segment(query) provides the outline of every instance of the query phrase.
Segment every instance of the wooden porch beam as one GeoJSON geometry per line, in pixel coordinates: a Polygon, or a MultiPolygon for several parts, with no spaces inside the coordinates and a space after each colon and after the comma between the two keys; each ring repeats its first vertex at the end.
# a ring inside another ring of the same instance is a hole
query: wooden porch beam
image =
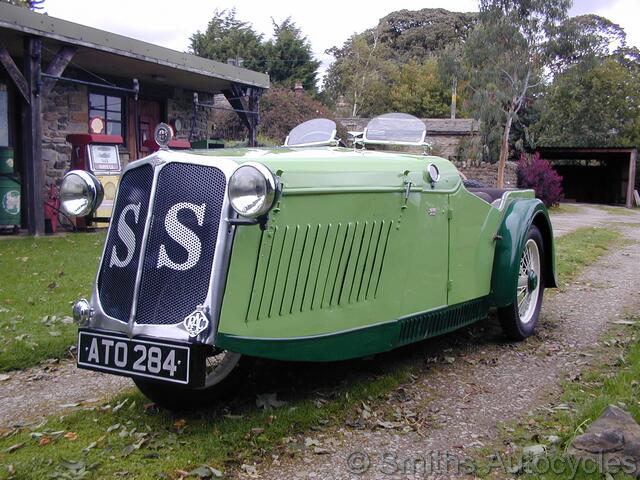
{"type": "Polygon", "coordinates": [[[626,201],[626,208],[633,208],[634,197],[635,183],[637,160],[637,148],[633,148],[630,154],[629,163],[629,176],[627,188],[626,201]]]}
{"type": "Polygon", "coordinates": [[[243,124],[249,129],[251,129],[251,125],[249,121],[248,116],[243,110],[248,110],[247,106],[243,99],[244,93],[241,88],[234,85],[233,84],[231,89],[227,89],[222,91],[232,108],[236,110],[236,113],[240,118],[243,124]]]}
{"type": "Polygon", "coordinates": [[[0,62],[4,67],[16,87],[23,97],[26,102],[30,103],[31,96],[28,87],[27,81],[20,71],[4,46],[0,44],[0,62]]]}
{"type": "Polygon", "coordinates": [[[29,234],[37,236],[44,235],[45,229],[43,188],[44,184],[44,167],[42,159],[42,123],[41,100],[38,86],[41,76],[41,58],[42,42],[40,37],[25,37],[24,42],[24,76],[27,82],[30,101],[23,104],[22,113],[22,147],[24,167],[22,182],[26,199],[26,219],[29,234]]]}
{"type": "MultiPolygon", "coordinates": [[[[62,75],[77,50],[77,47],[68,46],[60,48],[56,56],[47,67],[44,73],[57,77],[62,75]]],[[[42,91],[41,92],[42,97],[47,97],[54,88],[57,81],[55,79],[47,78],[43,81],[42,91]]]]}
{"type": "Polygon", "coordinates": [[[240,118],[249,131],[249,146],[253,147],[257,146],[257,126],[259,122],[259,99],[264,90],[251,87],[244,87],[234,84],[231,88],[222,92],[225,96],[240,118]]]}

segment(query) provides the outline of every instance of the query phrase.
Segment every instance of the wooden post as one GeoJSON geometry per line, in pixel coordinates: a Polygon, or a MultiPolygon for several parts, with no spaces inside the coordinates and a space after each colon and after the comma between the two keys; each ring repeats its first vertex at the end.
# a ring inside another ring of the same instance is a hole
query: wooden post
{"type": "Polygon", "coordinates": [[[259,99],[263,91],[262,89],[250,87],[244,88],[238,85],[232,85],[231,89],[221,91],[225,96],[240,118],[248,130],[248,142],[250,147],[257,147],[257,126],[259,122],[259,99]]]}
{"type": "Polygon", "coordinates": [[[257,136],[257,128],[259,121],[258,113],[259,107],[259,94],[255,91],[251,91],[248,100],[248,110],[252,112],[249,116],[250,129],[249,132],[249,147],[258,147],[257,136]]]}
{"type": "Polygon", "coordinates": [[[634,200],[635,180],[636,173],[637,159],[637,148],[633,148],[630,155],[629,166],[629,176],[627,188],[626,201],[626,208],[632,208],[634,200]]]}
{"type": "MultiPolygon", "coordinates": [[[[46,69],[45,73],[55,76],[61,76],[73,57],[77,49],[73,47],[66,46],[61,48],[46,69]]],[[[41,92],[41,98],[47,98],[55,86],[56,82],[55,79],[48,78],[44,80],[41,92]]]]}
{"type": "Polygon", "coordinates": [[[42,158],[42,122],[40,88],[41,58],[41,50],[42,46],[40,37],[26,37],[24,41],[24,65],[23,72],[27,83],[30,100],[30,104],[24,104],[22,111],[22,125],[24,172],[22,183],[26,200],[27,209],[26,213],[28,233],[35,236],[43,235],[45,231],[43,195],[44,177],[42,158]]]}

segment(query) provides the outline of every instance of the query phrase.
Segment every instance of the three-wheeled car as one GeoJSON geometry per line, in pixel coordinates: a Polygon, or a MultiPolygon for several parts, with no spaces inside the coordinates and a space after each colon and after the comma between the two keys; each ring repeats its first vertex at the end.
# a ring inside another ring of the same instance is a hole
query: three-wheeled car
{"type": "MultiPolygon", "coordinates": [[[[350,149],[338,145],[335,122],[325,119],[312,120],[293,129],[283,147],[202,151],[160,151],[129,165],[123,173],[91,299],[81,299],[72,307],[78,326],[78,367],[132,377],[138,387],[157,404],[178,408],[208,401],[230,380],[243,356],[302,361],[332,361],[366,356],[442,334],[483,319],[494,306],[507,338],[520,341],[534,333],[545,288],[556,286],[552,227],[545,207],[530,190],[467,189],[451,161],[428,154],[424,122],[407,114],[386,114],[372,120],[350,149]],[[399,147],[415,150],[413,154],[398,152],[399,147]]],[[[62,206],[69,215],[86,215],[100,204],[100,183],[87,172],[71,171],[64,178],[61,191],[62,206]]],[[[160,146],[170,139],[169,127],[161,125],[155,135],[160,146]]]]}

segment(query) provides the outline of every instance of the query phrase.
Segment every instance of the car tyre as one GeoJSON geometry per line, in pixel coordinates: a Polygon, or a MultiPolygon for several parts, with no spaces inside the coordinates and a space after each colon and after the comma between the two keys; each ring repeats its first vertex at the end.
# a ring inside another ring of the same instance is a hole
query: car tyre
{"type": "Polygon", "coordinates": [[[134,383],[143,394],[153,402],[159,406],[169,410],[176,411],[191,410],[204,407],[226,397],[237,389],[241,381],[246,379],[251,363],[251,359],[232,352],[222,351],[208,358],[207,375],[204,388],[191,388],[174,384],[150,381],[138,378],[133,378],[134,383]],[[218,359],[218,366],[209,364],[218,359]]]}
{"type": "Polygon", "coordinates": [[[529,230],[525,244],[520,255],[520,262],[517,281],[512,304],[498,309],[498,317],[503,330],[510,340],[519,341],[526,339],[533,334],[537,325],[544,292],[544,241],[538,228],[533,224],[529,230]]]}

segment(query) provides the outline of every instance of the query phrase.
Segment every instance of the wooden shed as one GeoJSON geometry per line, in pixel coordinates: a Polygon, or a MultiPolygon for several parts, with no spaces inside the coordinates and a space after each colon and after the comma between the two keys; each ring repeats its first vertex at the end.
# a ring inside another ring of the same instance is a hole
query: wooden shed
{"type": "Polygon", "coordinates": [[[582,147],[539,147],[538,151],[542,159],[550,161],[555,169],[563,178],[562,182],[564,193],[567,199],[579,202],[624,205],[628,208],[633,207],[637,172],[637,147],[604,147],[600,148],[582,147]]]}

